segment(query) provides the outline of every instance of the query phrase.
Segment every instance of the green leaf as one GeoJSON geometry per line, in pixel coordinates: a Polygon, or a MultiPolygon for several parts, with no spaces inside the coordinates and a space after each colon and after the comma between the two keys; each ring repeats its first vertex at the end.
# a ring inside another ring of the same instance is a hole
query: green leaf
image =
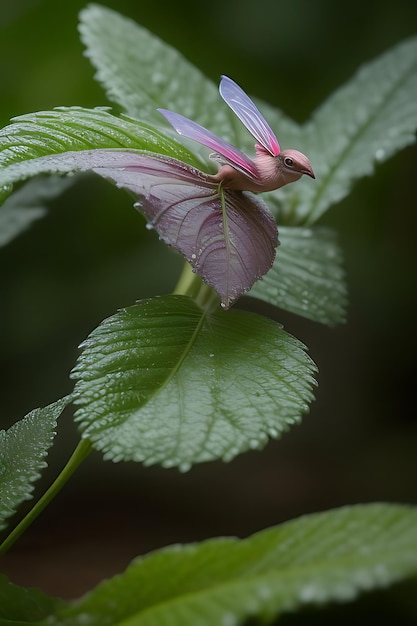
{"type": "Polygon", "coordinates": [[[46,621],[57,626],[81,626],[87,623],[91,626],[187,626],[240,625],[252,618],[270,621],[285,612],[294,611],[303,607],[333,602],[347,602],[370,590],[382,588],[417,574],[417,510],[409,507],[384,504],[372,504],[337,509],[327,512],[305,516],[259,533],[243,540],[222,538],[185,546],[174,546],[152,553],[133,562],[125,573],[104,582],[74,605],[59,611],[54,620],[46,621]]]}
{"type": "Polygon", "coordinates": [[[329,208],[348,194],[355,180],[374,173],[375,164],[386,160],[398,151],[416,141],[417,114],[417,38],[413,38],[398,45],[375,60],[363,66],[347,84],[337,91],[320,107],[306,126],[300,129],[298,147],[310,157],[317,179],[313,185],[303,181],[282,191],[280,196],[284,211],[283,217],[295,209],[297,223],[311,224],[317,221],[329,208]]]}
{"type": "Polygon", "coordinates": [[[6,193],[11,184],[41,173],[66,173],[77,169],[71,162],[71,152],[83,151],[100,148],[120,148],[145,150],[171,156],[192,164],[201,165],[194,155],[176,141],[172,140],[149,125],[123,117],[117,117],[103,109],[85,109],[78,107],[59,108],[52,111],[35,113],[14,118],[11,124],[0,131],[0,187],[6,186],[6,193]],[[64,155],[68,153],[67,160],[63,159],[55,161],[50,155],[64,155]]]}
{"type": "Polygon", "coordinates": [[[274,265],[264,278],[256,283],[249,294],[264,300],[285,310],[324,324],[336,324],[344,321],[347,302],[347,292],[342,264],[342,256],[334,231],[328,228],[322,228],[280,227],[280,245],[274,265]]]}
{"type": "Polygon", "coordinates": [[[56,421],[69,401],[69,396],[56,402],[44,408],[35,409],[22,419],[7,430],[0,430],[0,530],[6,526],[5,520],[12,515],[23,501],[32,498],[33,484],[40,476],[41,470],[47,465],[44,459],[55,435],[56,421]]]}
{"type": "Polygon", "coordinates": [[[221,458],[227,461],[249,448],[262,448],[269,437],[277,437],[300,419],[312,398],[314,365],[298,341],[269,319],[237,310],[206,314],[187,296],[168,296],[139,302],[104,321],[88,338],[72,375],[76,379],[75,402],[81,405],[75,415],[85,436],[89,438],[96,449],[103,451],[106,459],[142,461],[146,464],[159,463],[166,467],[177,466],[183,471],[194,463],[221,458]]]}
{"type": "Polygon", "coordinates": [[[6,200],[0,208],[0,246],[3,246],[27,229],[33,222],[43,217],[46,213],[48,201],[60,194],[72,183],[71,179],[41,178],[30,181],[6,200]]]}
{"type": "Polygon", "coordinates": [[[17,586],[9,582],[4,575],[0,575],[0,623],[2,626],[8,624],[12,626],[22,626],[29,624],[38,623],[48,616],[55,613],[61,608],[65,606],[63,601],[56,598],[49,597],[40,590],[32,588],[25,588],[17,586]]]}
{"type": "Polygon", "coordinates": [[[129,115],[158,124],[173,133],[156,109],[160,107],[170,109],[189,117],[231,141],[236,139],[235,124],[238,129],[240,124],[221,99],[216,85],[208,79],[191,63],[184,58],[179,52],[133,21],[108,8],[92,4],[81,11],[79,29],[82,41],[86,47],[86,55],[97,70],[96,79],[103,85],[110,100],[118,103],[129,115]]]}
{"type": "MultiPolygon", "coordinates": [[[[158,112],[156,108],[164,108],[175,111],[192,119],[242,149],[254,154],[254,139],[221,98],[216,84],[206,76],[180,53],[143,27],[109,8],[92,4],[81,11],[79,27],[81,39],[86,47],[86,54],[97,71],[95,77],[103,86],[110,100],[119,104],[126,113],[142,120],[146,120],[163,127],[168,133],[175,134],[158,112]]],[[[255,101],[288,147],[292,138],[299,135],[299,126],[280,111],[255,97],[255,101]]],[[[208,150],[193,143],[193,151],[208,156],[208,150]]]]}
{"type": "MultiPolygon", "coordinates": [[[[86,54],[97,71],[95,77],[103,86],[109,99],[119,104],[128,114],[161,126],[169,133],[176,135],[158,113],[157,108],[164,108],[175,111],[192,119],[243,150],[254,155],[254,138],[220,97],[217,84],[207,78],[179,52],[133,21],[106,7],[95,5],[90,5],[80,12],[79,29],[82,41],[86,47],[86,54]]],[[[255,98],[254,100],[286,146],[291,147],[291,141],[299,141],[300,127],[279,110],[255,98]]],[[[193,142],[193,151],[197,154],[208,156],[208,150],[193,142]]]]}

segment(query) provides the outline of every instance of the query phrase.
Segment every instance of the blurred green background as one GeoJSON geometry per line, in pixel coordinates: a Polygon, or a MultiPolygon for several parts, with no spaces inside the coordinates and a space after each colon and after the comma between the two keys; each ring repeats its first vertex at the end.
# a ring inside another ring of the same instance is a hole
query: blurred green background
{"type": "MultiPolygon", "coordinates": [[[[66,597],[77,596],[103,578],[122,570],[133,556],[167,544],[225,534],[243,536],[297,515],[350,503],[381,500],[417,503],[416,322],[417,148],[413,146],[377,168],[375,176],[364,181],[322,221],[337,227],[345,254],[350,297],[348,324],[330,329],[278,311],[276,318],[307,345],[320,370],[319,387],[310,414],[280,441],[270,443],[264,451],[247,453],[229,464],[215,463],[197,466],[187,474],[136,465],[104,463],[95,453],[37,522],[5,558],[3,568],[16,583],[40,586],[45,591],[66,597]]],[[[77,356],[77,346],[104,317],[140,298],[172,290],[182,263],[144,228],[144,220],[132,208],[130,198],[102,181],[87,176],[51,205],[50,214],[0,252],[1,291],[0,330],[1,428],[5,428],[36,406],[45,406],[73,388],[67,376],[77,356]]],[[[216,82],[223,72],[233,77],[249,92],[274,103],[300,123],[361,65],[407,37],[417,34],[417,3],[411,0],[337,3],[332,0],[216,0],[203,6],[195,2],[116,0],[102,3],[126,14],[174,46],[216,82]]],[[[84,1],[16,0],[1,6],[0,121],[4,126],[12,116],[62,105],[98,106],[108,104],[100,86],[93,79],[94,70],[85,58],[77,32],[77,15],[84,1]]],[[[43,486],[63,467],[78,438],[70,413],[63,416],[43,486]]]]}

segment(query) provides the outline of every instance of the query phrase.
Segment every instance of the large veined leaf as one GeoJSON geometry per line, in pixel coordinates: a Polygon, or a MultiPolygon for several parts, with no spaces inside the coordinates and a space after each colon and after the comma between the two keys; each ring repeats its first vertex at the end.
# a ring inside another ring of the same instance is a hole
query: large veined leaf
{"type": "Polygon", "coordinates": [[[143,461],[146,465],[158,463],[166,467],[176,466],[185,471],[194,463],[221,458],[227,461],[249,448],[262,448],[270,437],[277,437],[300,419],[312,398],[314,366],[301,344],[274,322],[263,317],[241,311],[205,313],[187,296],[168,296],[143,301],[112,316],[95,329],[82,347],[83,351],[71,375],[76,379],[75,402],[80,405],[75,416],[85,436],[89,438],[95,448],[102,451],[106,459],[143,461]]]}
{"type": "Polygon", "coordinates": [[[33,484],[40,476],[41,470],[46,466],[45,457],[49,448],[52,444],[55,435],[56,421],[68,403],[70,398],[64,398],[44,408],[39,408],[34,410],[7,430],[0,431],[0,528],[4,528],[6,519],[14,513],[22,502],[30,498],[33,491],[33,484]]]}
{"type": "Polygon", "coordinates": [[[263,279],[254,284],[250,294],[283,309],[324,324],[336,324],[344,321],[347,302],[347,293],[342,262],[342,256],[334,231],[328,228],[280,227],[280,246],[273,266],[263,279]]]}
{"type": "Polygon", "coordinates": [[[174,546],[152,553],[133,562],[125,573],[106,581],[73,605],[60,610],[42,623],[58,626],[158,626],[204,626],[245,624],[250,618],[266,623],[285,612],[299,609],[305,606],[320,605],[331,602],[347,602],[368,591],[384,587],[417,574],[417,510],[403,506],[376,504],[341,508],[322,513],[305,516],[259,533],[243,540],[231,538],[215,539],[192,545],[174,546]]]}
{"type": "Polygon", "coordinates": [[[386,160],[398,151],[416,141],[417,116],[417,38],[413,38],[400,44],[361,68],[354,77],[325,101],[312,118],[299,132],[300,147],[309,157],[313,165],[317,180],[315,185],[307,185],[302,182],[296,187],[283,189],[276,197],[281,199],[281,211],[282,219],[292,214],[293,221],[309,224],[316,222],[329,208],[348,194],[355,180],[374,173],[375,165],[386,160]]]}
{"type": "Polygon", "coordinates": [[[94,162],[102,155],[102,163],[93,170],[116,183],[120,187],[130,191],[139,199],[135,205],[147,218],[149,226],[155,229],[164,241],[182,254],[191,265],[194,271],[220,295],[222,306],[227,309],[261,277],[269,270],[274,260],[278,237],[276,224],[266,205],[253,194],[223,189],[206,174],[177,160],[159,155],[116,153],[109,151],[95,151],[91,158],[94,162]]]}
{"type": "Polygon", "coordinates": [[[39,159],[71,152],[102,148],[117,149],[121,148],[145,150],[171,156],[188,163],[199,164],[195,156],[174,139],[170,139],[149,125],[122,117],[117,117],[103,109],[85,109],[78,107],[60,108],[52,111],[35,113],[14,118],[11,124],[0,131],[0,187],[6,187],[6,192],[10,192],[10,186],[14,183],[42,173],[64,173],[77,170],[76,164],[63,166],[61,161],[55,165],[52,157],[49,161],[40,161],[39,159]]]}

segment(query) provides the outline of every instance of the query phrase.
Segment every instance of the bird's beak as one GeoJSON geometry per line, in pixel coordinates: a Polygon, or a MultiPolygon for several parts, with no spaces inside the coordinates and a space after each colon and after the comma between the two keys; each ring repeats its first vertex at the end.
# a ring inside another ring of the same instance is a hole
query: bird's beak
{"type": "Polygon", "coordinates": [[[305,174],[309,176],[313,179],[315,179],[315,175],[311,166],[309,166],[302,170],[302,174],[305,174]]]}

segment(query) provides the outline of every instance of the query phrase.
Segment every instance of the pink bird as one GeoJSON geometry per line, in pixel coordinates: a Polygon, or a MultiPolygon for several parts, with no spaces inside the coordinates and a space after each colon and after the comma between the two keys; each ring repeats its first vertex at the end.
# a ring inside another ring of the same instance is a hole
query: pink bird
{"type": "Polygon", "coordinates": [[[232,80],[226,76],[222,76],[219,88],[220,95],[246,127],[256,140],[255,148],[257,156],[252,160],[240,150],[193,121],[179,114],[163,109],[158,109],[179,134],[195,141],[214,150],[214,158],[222,163],[218,173],[210,178],[215,182],[221,184],[223,188],[240,191],[265,192],[277,189],[289,183],[297,181],[304,174],[315,178],[309,159],[299,151],[291,149],[282,151],[274,133],[256,106],[243,90],[232,80]]]}
{"type": "Polygon", "coordinates": [[[214,150],[214,158],[222,163],[217,173],[211,175],[175,158],[152,152],[103,149],[70,153],[74,169],[91,170],[132,193],[136,198],[135,207],[143,214],[162,240],[182,254],[197,274],[218,293],[224,309],[229,307],[270,269],[274,261],[278,239],[278,232],[275,220],[262,198],[253,193],[273,190],[295,181],[305,174],[314,178],[312,167],[306,156],[295,150],[281,151],[275,135],[255,105],[239,86],[230,79],[223,76],[220,85],[220,94],[256,140],[256,155],[253,160],[238,149],[191,120],[171,111],[159,109],[178,133],[214,150]]]}

